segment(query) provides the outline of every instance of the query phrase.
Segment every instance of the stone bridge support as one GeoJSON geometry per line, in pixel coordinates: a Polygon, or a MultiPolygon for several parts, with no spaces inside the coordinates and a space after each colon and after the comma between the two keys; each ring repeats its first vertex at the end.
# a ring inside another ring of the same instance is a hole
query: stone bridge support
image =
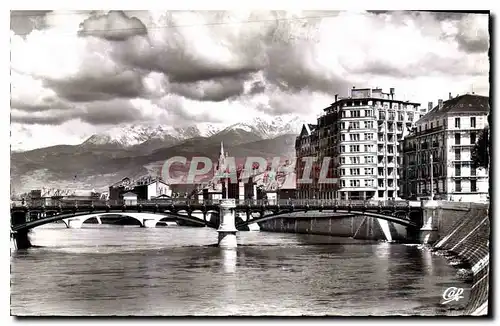
{"type": "Polygon", "coordinates": [[[420,241],[422,244],[431,245],[437,241],[439,237],[438,227],[437,226],[438,220],[437,211],[438,207],[438,203],[433,200],[428,200],[423,206],[423,225],[420,230],[420,241]]]}
{"type": "Polygon", "coordinates": [[[236,234],[237,230],[235,224],[235,220],[236,214],[235,210],[236,206],[235,199],[225,199],[220,201],[220,222],[218,231],[218,243],[219,247],[227,249],[232,249],[237,247],[237,241],[236,234]]]}
{"type": "Polygon", "coordinates": [[[17,231],[11,232],[11,236],[10,241],[11,245],[11,250],[18,250],[27,249],[31,247],[32,247],[28,234],[29,232],[28,230],[25,230],[21,231],[17,231]]]}

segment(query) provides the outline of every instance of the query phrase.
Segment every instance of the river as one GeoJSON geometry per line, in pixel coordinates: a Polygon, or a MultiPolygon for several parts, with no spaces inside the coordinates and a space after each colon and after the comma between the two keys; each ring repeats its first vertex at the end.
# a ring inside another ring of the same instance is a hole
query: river
{"type": "Polygon", "coordinates": [[[440,305],[442,292],[449,286],[461,286],[455,278],[455,269],[447,264],[445,259],[413,246],[399,244],[377,243],[336,237],[262,232],[238,232],[238,250],[226,251],[214,246],[217,239],[216,231],[208,228],[166,227],[149,229],[130,226],[85,225],[82,229],[67,229],[63,224],[50,224],[35,229],[31,235],[31,242],[39,247],[11,252],[11,314],[19,316],[36,315],[57,315],[61,316],[88,315],[108,316],[113,315],[159,315],[163,316],[192,315],[214,316],[219,315],[286,315],[290,316],[305,315],[440,315],[451,313],[440,305]]]}

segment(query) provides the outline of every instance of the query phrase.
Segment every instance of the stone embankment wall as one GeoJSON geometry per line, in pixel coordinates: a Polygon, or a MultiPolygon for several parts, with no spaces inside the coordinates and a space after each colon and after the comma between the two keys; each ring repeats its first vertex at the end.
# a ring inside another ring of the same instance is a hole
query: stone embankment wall
{"type": "Polygon", "coordinates": [[[433,250],[443,250],[451,253],[455,255],[470,266],[472,274],[472,281],[470,297],[469,301],[464,312],[465,315],[484,315],[488,313],[489,273],[490,269],[489,258],[490,217],[488,213],[488,206],[484,204],[464,203],[455,203],[456,205],[448,204],[450,205],[440,207],[438,223],[441,228],[439,231],[441,237],[433,246],[433,250]],[[457,204],[464,206],[468,206],[467,210],[457,204]]]}
{"type": "Polygon", "coordinates": [[[438,201],[436,212],[437,221],[436,226],[438,230],[439,237],[443,237],[447,235],[459,225],[458,222],[462,220],[462,222],[472,216],[481,215],[487,214],[488,204],[469,203],[457,202],[442,201],[438,201]]]}
{"type": "Polygon", "coordinates": [[[259,222],[260,230],[272,232],[295,233],[338,236],[343,237],[351,237],[356,239],[373,240],[406,241],[408,236],[406,227],[390,222],[376,218],[361,216],[332,216],[332,213],[322,212],[310,212],[306,213],[302,212],[297,212],[260,223],[259,222]]]}

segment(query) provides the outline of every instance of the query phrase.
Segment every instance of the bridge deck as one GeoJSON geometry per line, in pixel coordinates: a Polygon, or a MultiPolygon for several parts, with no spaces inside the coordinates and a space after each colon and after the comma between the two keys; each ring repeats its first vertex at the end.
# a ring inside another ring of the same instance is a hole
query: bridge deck
{"type": "MultiPolygon", "coordinates": [[[[82,205],[61,204],[52,206],[15,206],[11,208],[11,215],[22,212],[27,215],[32,212],[43,213],[42,217],[32,221],[23,220],[18,223],[12,223],[12,230],[16,230],[35,227],[47,223],[62,219],[90,214],[99,214],[127,212],[139,212],[158,214],[170,214],[184,220],[202,224],[213,227],[217,227],[206,221],[206,215],[210,212],[218,212],[220,208],[220,200],[208,200],[204,201],[192,200],[164,200],[160,201],[140,201],[137,205],[111,204],[107,202],[98,201],[92,204],[82,205]],[[197,212],[203,213],[203,219],[191,215],[197,212]]],[[[411,219],[411,213],[422,213],[422,207],[414,205],[408,201],[386,201],[382,202],[360,201],[310,200],[302,200],[234,200],[234,211],[243,211],[249,214],[255,212],[260,213],[259,217],[247,220],[244,224],[255,223],[294,212],[318,211],[323,212],[329,211],[343,214],[365,215],[383,219],[408,226],[417,226],[418,222],[411,219]]]]}

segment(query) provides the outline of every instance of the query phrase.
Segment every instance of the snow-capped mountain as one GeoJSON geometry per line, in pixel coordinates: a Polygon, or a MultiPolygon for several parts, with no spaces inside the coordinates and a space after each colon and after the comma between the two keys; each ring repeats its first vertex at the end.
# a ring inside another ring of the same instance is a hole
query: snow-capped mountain
{"type": "Polygon", "coordinates": [[[128,147],[145,143],[146,142],[154,140],[182,140],[197,137],[208,137],[217,133],[222,128],[219,126],[208,124],[200,124],[200,125],[183,128],[176,128],[165,126],[156,126],[156,127],[136,125],[130,125],[115,127],[101,133],[92,135],[82,144],[87,145],[118,145],[124,147],[128,147]]]}
{"type": "Polygon", "coordinates": [[[246,131],[251,132],[259,136],[263,139],[267,139],[276,137],[285,134],[290,134],[299,133],[303,124],[305,123],[305,121],[296,116],[287,116],[283,117],[279,117],[269,118],[259,117],[255,118],[248,122],[238,123],[225,128],[225,130],[230,129],[241,129],[246,131]]]}
{"type": "Polygon", "coordinates": [[[228,126],[221,124],[202,123],[184,128],[179,128],[164,126],[156,126],[156,127],[137,125],[128,125],[115,127],[101,133],[93,135],[82,144],[87,145],[114,145],[124,147],[129,147],[153,141],[181,141],[197,137],[210,137],[219,134],[225,134],[230,131],[241,130],[254,135],[262,139],[270,139],[285,134],[299,133],[302,126],[305,122],[296,116],[285,116],[272,118],[258,117],[246,122],[237,123],[228,126]]]}

